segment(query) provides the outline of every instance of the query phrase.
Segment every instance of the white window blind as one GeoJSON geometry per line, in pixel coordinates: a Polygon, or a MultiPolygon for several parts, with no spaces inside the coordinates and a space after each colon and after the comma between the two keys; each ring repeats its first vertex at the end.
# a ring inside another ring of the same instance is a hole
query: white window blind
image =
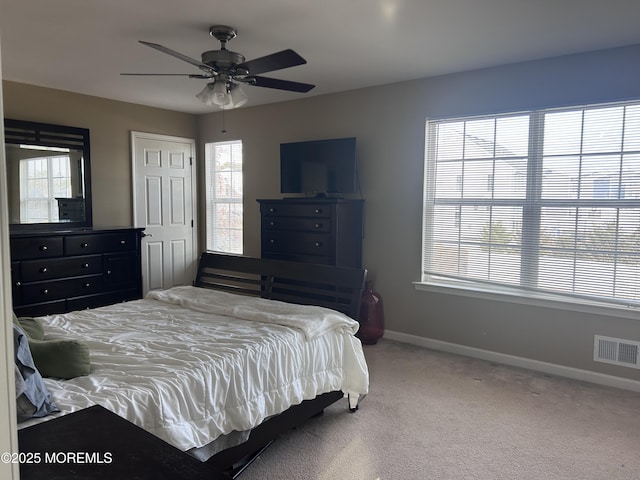
{"type": "Polygon", "coordinates": [[[633,102],[426,122],[426,141],[423,267],[423,281],[472,286],[499,292],[506,288],[524,297],[535,291],[560,295],[574,302],[602,302],[640,309],[640,103],[633,102]]]}
{"type": "Polygon", "coordinates": [[[206,209],[206,249],[210,250],[238,254],[243,254],[243,204],[242,141],[228,141],[228,142],[205,143],[206,209]]]}

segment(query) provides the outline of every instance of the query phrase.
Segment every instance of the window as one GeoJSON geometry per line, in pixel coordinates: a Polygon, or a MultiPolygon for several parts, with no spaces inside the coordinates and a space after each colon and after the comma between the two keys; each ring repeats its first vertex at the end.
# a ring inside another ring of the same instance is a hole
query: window
{"type": "Polygon", "coordinates": [[[207,143],[205,147],[206,205],[206,249],[228,253],[243,254],[243,184],[242,161],[242,141],[229,141],[225,142],[207,143]]]}
{"type": "Polygon", "coordinates": [[[22,159],[20,161],[20,223],[40,223],[55,222],[59,220],[58,204],[56,198],[65,197],[71,197],[71,182],[70,159],[69,155],[59,155],[22,159]]]}
{"type": "Polygon", "coordinates": [[[552,294],[574,303],[602,302],[627,308],[640,308],[640,103],[635,102],[436,121],[428,121],[426,126],[423,283],[527,296],[552,294]]]}

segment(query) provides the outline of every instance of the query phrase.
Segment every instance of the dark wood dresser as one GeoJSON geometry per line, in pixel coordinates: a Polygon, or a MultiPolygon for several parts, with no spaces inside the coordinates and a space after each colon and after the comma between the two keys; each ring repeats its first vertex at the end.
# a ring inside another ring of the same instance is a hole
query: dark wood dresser
{"type": "Polygon", "coordinates": [[[361,268],[362,264],[363,211],[364,200],[354,199],[317,198],[311,199],[299,198],[289,199],[259,199],[261,215],[261,256],[266,258],[361,268]]]}
{"type": "Polygon", "coordinates": [[[35,316],[96,307],[140,298],[142,294],[142,285],[140,249],[142,228],[109,228],[105,229],[86,229],[46,232],[23,232],[11,234],[11,262],[13,305],[17,316],[35,316]]]}

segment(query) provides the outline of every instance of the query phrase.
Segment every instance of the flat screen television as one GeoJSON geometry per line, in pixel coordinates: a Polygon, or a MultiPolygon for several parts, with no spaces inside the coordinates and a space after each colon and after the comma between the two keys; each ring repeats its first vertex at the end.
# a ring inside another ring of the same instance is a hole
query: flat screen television
{"type": "Polygon", "coordinates": [[[324,140],[284,143],[280,145],[281,193],[300,193],[308,195],[313,194],[317,196],[336,195],[357,192],[356,155],[356,138],[350,137],[324,140]]]}

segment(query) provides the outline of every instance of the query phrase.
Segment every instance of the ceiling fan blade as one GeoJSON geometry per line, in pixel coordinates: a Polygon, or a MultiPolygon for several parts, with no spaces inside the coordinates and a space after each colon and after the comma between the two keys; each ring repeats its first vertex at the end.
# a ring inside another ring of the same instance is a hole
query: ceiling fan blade
{"type": "Polygon", "coordinates": [[[248,83],[251,85],[262,87],[277,89],[291,91],[305,93],[309,91],[315,87],[315,85],[278,79],[258,76],[252,76],[248,83]]]}
{"type": "Polygon", "coordinates": [[[142,44],[155,49],[179,59],[191,64],[197,67],[206,71],[212,71],[213,69],[209,66],[205,64],[200,61],[187,56],[168,48],[158,44],[142,41],[138,42],[142,44]]]}
{"type": "Polygon", "coordinates": [[[238,67],[248,70],[249,75],[255,75],[304,64],[307,61],[294,51],[290,49],[282,51],[251,60],[238,65],[238,67]]]}
{"type": "Polygon", "coordinates": [[[213,75],[203,74],[183,74],[161,73],[120,73],[120,75],[125,76],[179,76],[193,78],[202,79],[206,79],[213,78],[213,75]]]}

